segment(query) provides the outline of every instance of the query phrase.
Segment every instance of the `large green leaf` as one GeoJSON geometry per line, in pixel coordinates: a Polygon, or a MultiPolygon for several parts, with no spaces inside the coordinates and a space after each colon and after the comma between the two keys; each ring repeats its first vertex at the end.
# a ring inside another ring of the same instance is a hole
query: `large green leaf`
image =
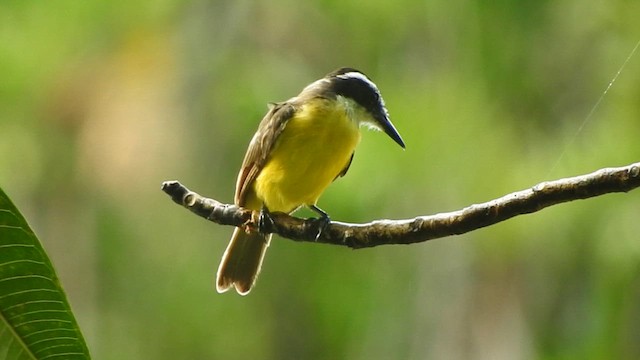
{"type": "Polygon", "coordinates": [[[0,359],[89,359],[90,356],[82,335],[51,263],[39,241],[22,216],[4,192],[0,190],[0,359]]]}

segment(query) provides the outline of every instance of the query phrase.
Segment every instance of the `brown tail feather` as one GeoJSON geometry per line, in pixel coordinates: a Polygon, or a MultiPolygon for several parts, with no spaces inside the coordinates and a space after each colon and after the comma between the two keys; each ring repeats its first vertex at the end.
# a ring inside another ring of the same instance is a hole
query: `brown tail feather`
{"type": "Polygon", "coordinates": [[[267,248],[271,238],[271,234],[267,235],[257,232],[247,233],[240,228],[236,228],[221,261],[217,274],[217,291],[220,293],[227,291],[230,287],[235,287],[236,291],[241,295],[245,295],[249,293],[255,282],[260,269],[267,248]]]}

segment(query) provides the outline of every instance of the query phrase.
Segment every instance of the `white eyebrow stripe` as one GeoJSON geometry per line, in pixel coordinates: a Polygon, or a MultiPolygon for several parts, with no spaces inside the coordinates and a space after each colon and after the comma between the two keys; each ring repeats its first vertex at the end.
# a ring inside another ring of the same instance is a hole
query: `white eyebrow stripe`
{"type": "Polygon", "coordinates": [[[359,72],[348,72],[344,74],[337,75],[337,77],[345,80],[352,79],[358,79],[363,81],[369,86],[377,93],[379,101],[383,108],[386,116],[389,116],[387,108],[383,98],[379,90],[375,84],[363,74],[359,72]]]}
{"type": "Polygon", "coordinates": [[[379,95],[380,93],[376,85],[369,79],[363,74],[359,72],[347,72],[347,73],[339,75],[336,77],[343,79],[358,79],[363,81],[376,91],[379,95]]]}

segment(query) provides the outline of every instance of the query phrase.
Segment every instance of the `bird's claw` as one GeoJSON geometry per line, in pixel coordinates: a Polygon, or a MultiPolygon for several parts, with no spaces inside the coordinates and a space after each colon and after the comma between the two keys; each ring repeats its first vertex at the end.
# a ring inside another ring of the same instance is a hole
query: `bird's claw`
{"type": "Polygon", "coordinates": [[[266,207],[262,207],[259,214],[257,223],[258,231],[264,234],[269,234],[273,232],[274,222],[271,216],[269,211],[266,207]]]}
{"type": "Polygon", "coordinates": [[[331,219],[327,216],[321,216],[323,217],[308,219],[312,221],[314,227],[316,232],[315,241],[319,241],[318,240],[325,230],[327,229],[331,222],[331,219]]]}
{"type": "Polygon", "coordinates": [[[315,205],[311,205],[310,208],[321,216],[317,217],[319,218],[308,219],[311,220],[316,231],[315,241],[317,241],[329,225],[331,222],[329,215],[324,211],[315,205]]]}

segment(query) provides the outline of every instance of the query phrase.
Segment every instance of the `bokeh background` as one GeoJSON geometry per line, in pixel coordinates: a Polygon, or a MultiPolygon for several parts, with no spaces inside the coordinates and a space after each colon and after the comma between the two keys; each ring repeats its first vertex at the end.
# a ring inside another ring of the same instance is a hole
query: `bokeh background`
{"type": "Polygon", "coordinates": [[[0,2],[0,184],[25,214],[50,253],[95,359],[635,359],[640,357],[640,193],[632,192],[561,205],[464,235],[410,246],[391,246],[355,251],[325,245],[301,244],[274,238],[256,288],[248,297],[215,293],[214,275],[232,229],[210,223],[173,204],[160,190],[161,181],[178,179],[195,191],[222,201],[232,202],[236,175],[248,142],[270,101],[286,100],[311,81],[340,66],[353,66],[366,72],[380,87],[395,124],[408,145],[404,152],[381,133],[365,132],[349,174],[332,185],[318,204],[339,221],[362,222],[380,218],[405,218],[454,210],[550,180],[640,160],[640,55],[636,52],[594,112],[589,114],[640,38],[640,2],[629,0],[488,1],[232,1],[208,0],[116,1],[7,1],[0,2]]]}

